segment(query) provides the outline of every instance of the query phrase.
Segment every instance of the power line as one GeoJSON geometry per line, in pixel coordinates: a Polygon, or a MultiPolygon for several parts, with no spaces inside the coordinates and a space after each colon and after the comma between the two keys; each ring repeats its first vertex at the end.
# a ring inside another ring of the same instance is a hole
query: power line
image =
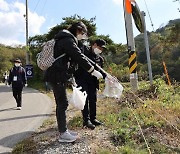
{"type": "MultiPolygon", "coordinates": [[[[43,5],[41,10],[41,14],[42,14],[46,5],[47,1],[48,0],[44,0],[46,1],[43,1],[43,5]]],[[[40,2],[40,0],[38,0],[34,9],[33,12],[35,12],[40,2]]]]}
{"type": "Polygon", "coordinates": [[[45,6],[47,2],[47,0],[45,0],[44,4],[41,11],[41,15],[43,13],[45,6]]]}
{"type": "Polygon", "coordinates": [[[41,0],[38,0],[35,7],[33,12],[35,12],[36,9],[40,1],[41,0]]]}
{"type": "Polygon", "coordinates": [[[148,15],[150,19],[151,25],[153,29],[154,32],[155,30],[154,29],[154,25],[151,18],[149,10],[147,5],[146,0],[144,0],[145,4],[148,14],[148,15]]]}

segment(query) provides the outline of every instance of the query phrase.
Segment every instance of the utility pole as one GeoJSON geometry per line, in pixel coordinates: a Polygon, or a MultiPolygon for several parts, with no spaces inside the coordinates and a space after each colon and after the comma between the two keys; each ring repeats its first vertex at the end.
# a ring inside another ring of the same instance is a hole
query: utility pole
{"type": "Polygon", "coordinates": [[[137,91],[138,87],[138,77],[136,67],[137,69],[137,64],[135,48],[135,43],[133,33],[132,18],[132,14],[131,1],[129,0],[125,0],[123,1],[124,9],[124,13],[125,23],[126,33],[128,49],[129,57],[129,66],[130,76],[130,80],[131,86],[133,91],[137,91]]]}
{"type": "Polygon", "coordinates": [[[142,20],[144,25],[144,36],[146,51],[146,53],[148,66],[149,78],[151,86],[153,83],[152,71],[151,64],[150,56],[149,47],[149,43],[147,33],[146,27],[145,18],[146,15],[144,11],[141,12],[142,16],[142,20]]]}
{"type": "Polygon", "coordinates": [[[25,17],[26,23],[26,65],[29,65],[30,63],[30,56],[29,51],[28,38],[28,0],[26,0],[26,13],[25,17]]]}
{"type": "Polygon", "coordinates": [[[33,76],[33,66],[34,65],[30,64],[30,54],[29,50],[28,35],[28,0],[26,0],[26,15],[24,15],[26,22],[26,67],[25,65],[26,74],[27,78],[32,78],[33,76]]]}

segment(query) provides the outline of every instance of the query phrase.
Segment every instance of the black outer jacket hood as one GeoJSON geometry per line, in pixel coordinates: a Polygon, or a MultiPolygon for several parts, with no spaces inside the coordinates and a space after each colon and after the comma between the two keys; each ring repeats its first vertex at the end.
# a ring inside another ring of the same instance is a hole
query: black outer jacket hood
{"type": "Polygon", "coordinates": [[[56,58],[61,55],[65,53],[67,58],[68,57],[72,59],[72,61],[73,61],[82,67],[82,68],[91,73],[94,69],[94,68],[91,64],[87,59],[87,58],[82,52],[78,46],[78,41],[76,37],[71,33],[67,30],[62,30],[55,36],[56,44],[55,42],[54,53],[54,57],[56,58]]]}
{"type": "Polygon", "coordinates": [[[75,36],[67,30],[62,30],[56,35],[55,36],[55,40],[59,40],[65,38],[66,37],[73,38],[76,43],[78,44],[78,41],[76,37],[75,39],[75,36]]]}
{"type": "MultiPolygon", "coordinates": [[[[55,37],[54,39],[56,40],[54,48],[54,58],[56,58],[60,56],[65,53],[66,55],[60,59],[55,62],[54,63],[52,67],[55,71],[51,71],[51,72],[47,74],[51,74],[52,77],[47,77],[50,78],[54,78],[54,81],[52,82],[58,82],[58,80],[62,80],[64,75],[59,76],[61,75],[63,71],[65,75],[68,70],[68,66],[69,60],[70,59],[72,60],[70,61],[76,65],[77,63],[79,67],[80,66],[85,70],[90,73],[94,70],[94,66],[88,61],[86,56],[83,54],[78,46],[78,42],[76,37],[71,33],[67,30],[61,30],[55,37]]],[[[48,80],[51,82],[49,79],[45,81],[49,81],[48,80]]],[[[49,72],[48,70],[47,72],[49,72]]]]}

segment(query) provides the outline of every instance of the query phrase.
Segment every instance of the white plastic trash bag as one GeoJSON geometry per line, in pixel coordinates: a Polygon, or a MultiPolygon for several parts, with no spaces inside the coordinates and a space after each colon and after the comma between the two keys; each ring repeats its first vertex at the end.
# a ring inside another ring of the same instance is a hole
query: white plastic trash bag
{"type": "Polygon", "coordinates": [[[105,88],[103,94],[108,97],[120,98],[122,94],[123,88],[123,87],[118,81],[116,78],[109,75],[107,75],[109,76],[105,78],[105,88]]]}
{"type": "Polygon", "coordinates": [[[84,92],[81,91],[81,87],[78,87],[78,88],[74,86],[72,86],[73,90],[72,97],[71,101],[69,103],[77,109],[82,110],[83,110],[85,105],[87,94],[84,90],[84,92]]]}

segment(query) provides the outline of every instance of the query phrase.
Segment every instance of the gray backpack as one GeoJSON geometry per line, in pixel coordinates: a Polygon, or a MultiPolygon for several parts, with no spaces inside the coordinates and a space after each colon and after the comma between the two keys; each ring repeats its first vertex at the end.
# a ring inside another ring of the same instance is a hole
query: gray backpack
{"type": "Polygon", "coordinates": [[[48,41],[43,44],[43,47],[41,52],[37,54],[37,64],[40,69],[44,71],[46,70],[53,65],[54,62],[60,58],[65,56],[66,55],[65,53],[61,55],[55,59],[54,56],[54,51],[55,39],[52,39],[48,41]]]}

